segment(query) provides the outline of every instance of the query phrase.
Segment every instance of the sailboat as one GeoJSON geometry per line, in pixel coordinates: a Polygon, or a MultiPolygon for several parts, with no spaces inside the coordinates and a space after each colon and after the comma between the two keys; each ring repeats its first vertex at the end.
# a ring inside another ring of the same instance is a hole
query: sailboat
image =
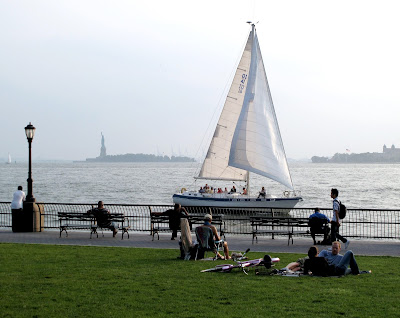
{"type": "Polygon", "coordinates": [[[290,190],[283,193],[282,197],[276,197],[268,194],[262,197],[232,193],[200,193],[196,191],[187,191],[183,188],[181,192],[173,195],[173,202],[186,206],[237,207],[243,208],[256,207],[292,208],[303,199],[294,190],[271,95],[267,79],[254,23],[248,22],[251,26],[251,30],[235,74],[207,153],[199,174],[195,179],[238,181],[246,181],[246,189],[250,189],[249,172],[264,176],[282,184],[290,190]]]}
{"type": "Polygon", "coordinates": [[[9,152],[8,155],[8,161],[5,163],[10,164],[11,164],[11,156],[9,152]]]}

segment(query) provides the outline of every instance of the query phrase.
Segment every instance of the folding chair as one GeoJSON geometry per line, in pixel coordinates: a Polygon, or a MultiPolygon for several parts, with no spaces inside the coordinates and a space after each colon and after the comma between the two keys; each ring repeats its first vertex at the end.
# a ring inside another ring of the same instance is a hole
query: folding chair
{"type": "Polygon", "coordinates": [[[217,258],[218,253],[224,242],[223,240],[218,241],[214,241],[212,229],[210,227],[206,226],[200,226],[195,229],[195,232],[198,243],[195,260],[202,258],[204,258],[205,254],[205,252],[210,251],[214,252],[214,256],[213,260],[216,260],[217,258]]]}
{"type": "Polygon", "coordinates": [[[190,260],[191,254],[191,250],[193,246],[189,223],[187,218],[181,218],[180,221],[181,234],[181,238],[182,248],[184,252],[184,260],[190,260]]]}

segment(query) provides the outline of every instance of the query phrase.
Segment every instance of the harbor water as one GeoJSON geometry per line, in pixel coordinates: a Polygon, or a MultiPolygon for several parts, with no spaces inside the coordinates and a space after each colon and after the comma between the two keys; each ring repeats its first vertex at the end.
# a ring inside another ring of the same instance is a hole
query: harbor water
{"type": "MultiPolygon", "coordinates": [[[[200,167],[200,163],[87,163],[83,162],[75,163],[39,163],[33,162],[33,193],[37,202],[84,203],[92,203],[102,199],[106,203],[131,204],[172,204],[172,195],[183,188],[190,189],[198,189],[206,183],[211,186],[231,189],[233,182],[217,182],[205,180],[198,180],[195,184],[193,178],[200,167]]],[[[350,209],[399,209],[398,199],[400,191],[400,164],[318,164],[293,162],[289,164],[295,190],[300,190],[304,200],[296,207],[312,207],[331,208],[330,188],[339,188],[339,198],[350,209]]],[[[22,185],[26,192],[28,167],[27,163],[0,164],[0,201],[9,202],[18,185],[22,185]]],[[[269,193],[279,196],[287,189],[277,183],[260,176],[250,174],[250,192],[255,195],[264,185],[269,193]]],[[[235,182],[236,188],[241,190],[245,184],[240,182],[235,182]]]]}

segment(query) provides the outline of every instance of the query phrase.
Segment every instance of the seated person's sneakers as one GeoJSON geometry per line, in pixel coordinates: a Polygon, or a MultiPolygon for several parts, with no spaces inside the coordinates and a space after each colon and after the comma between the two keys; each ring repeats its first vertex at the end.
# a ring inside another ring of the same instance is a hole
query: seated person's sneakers
{"type": "Polygon", "coordinates": [[[366,271],[360,271],[360,274],[370,274],[373,272],[370,270],[366,271]]]}
{"type": "Polygon", "coordinates": [[[349,243],[350,245],[350,240],[347,240],[345,243],[345,249],[348,249],[349,243]]]}

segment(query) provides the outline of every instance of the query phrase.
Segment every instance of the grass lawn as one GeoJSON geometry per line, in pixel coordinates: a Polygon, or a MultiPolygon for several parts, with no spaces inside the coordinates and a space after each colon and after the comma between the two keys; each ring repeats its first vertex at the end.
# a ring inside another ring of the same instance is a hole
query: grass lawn
{"type": "MultiPolygon", "coordinates": [[[[374,274],[336,278],[262,276],[254,275],[254,268],[247,276],[239,270],[229,273],[199,273],[203,269],[210,268],[225,261],[183,261],[177,259],[179,250],[41,245],[19,244],[0,244],[0,317],[197,317],[353,317],[400,317],[400,277],[399,272],[400,258],[390,257],[356,257],[361,270],[371,269],[374,274]]],[[[294,254],[270,254],[274,257],[281,257],[281,262],[275,267],[280,268],[304,255],[294,254]]],[[[263,257],[262,253],[249,253],[250,258],[263,257]]]]}

